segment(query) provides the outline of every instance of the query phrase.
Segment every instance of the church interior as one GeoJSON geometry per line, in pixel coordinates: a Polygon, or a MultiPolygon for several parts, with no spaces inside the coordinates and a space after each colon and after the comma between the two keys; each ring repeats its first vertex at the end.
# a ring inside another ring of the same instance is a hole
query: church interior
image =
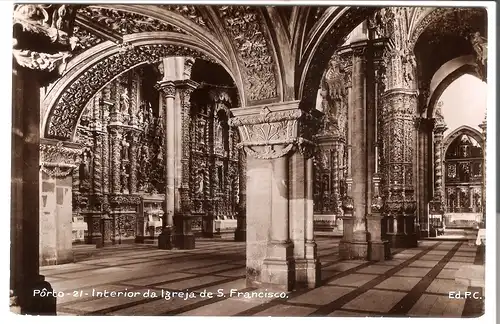
{"type": "Polygon", "coordinates": [[[454,299],[447,295],[452,291],[469,291],[484,297],[486,202],[486,107],[477,107],[477,124],[455,124],[453,106],[442,100],[443,92],[464,75],[472,76],[485,88],[487,79],[487,12],[485,8],[445,7],[243,6],[108,4],[76,5],[54,4],[20,4],[14,6],[11,249],[10,311],[25,314],[70,315],[364,316],[475,317],[484,314],[484,298],[454,299]],[[104,298],[95,292],[140,292],[134,297],[104,298]],[[164,292],[193,292],[196,297],[164,299],[164,292]],[[222,288],[225,295],[203,299],[203,291],[215,294],[222,288]],[[157,291],[158,297],[144,297],[144,291],[157,291]],[[240,297],[254,292],[259,298],[240,297]]]}

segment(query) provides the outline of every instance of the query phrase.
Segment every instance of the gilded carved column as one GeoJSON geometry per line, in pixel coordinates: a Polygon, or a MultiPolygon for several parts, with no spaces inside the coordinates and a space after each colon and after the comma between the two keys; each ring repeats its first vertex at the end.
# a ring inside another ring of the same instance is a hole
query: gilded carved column
{"type": "Polygon", "coordinates": [[[40,128],[40,88],[47,86],[62,75],[71,56],[76,40],[72,35],[77,6],[58,4],[47,5],[41,4],[15,4],[13,10],[13,119],[12,151],[17,154],[12,154],[12,190],[10,284],[10,306],[12,312],[33,315],[56,315],[56,298],[52,294],[52,287],[39,272],[40,205],[32,202],[40,196],[39,188],[40,128]],[[43,297],[33,292],[43,289],[48,293],[43,297]]]}
{"type": "Polygon", "coordinates": [[[198,87],[198,83],[188,79],[177,81],[175,83],[177,93],[175,107],[176,121],[175,125],[176,143],[175,153],[176,161],[176,179],[175,184],[177,193],[176,197],[178,208],[174,219],[176,235],[175,236],[175,244],[177,248],[184,249],[195,249],[195,238],[191,228],[190,208],[191,204],[189,195],[190,189],[189,183],[190,167],[189,163],[190,155],[190,134],[189,134],[191,119],[191,93],[198,87]]]}
{"type": "Polygon", "coordinates": [[[137,160],[138,158],[138,150],[140,131],[136,129],[131,131],[130,138],[130,150],[129,154],[130,166],[130,172],[129,181],[130,193],[133,194],[137,193],[137,177],[139,165],[137,160]]]}
{"type": "Polygon", "coordinates": [[[121,151],[122,133],[122,129],[110,126],[111,146],[111,192],[114,194],[120,194],[122,186],[121,185],[121,151]]]}
{"type": "Polygon", "coordinates": [[[163,117],[165,124],[165,135],[166,173],[166,191],[165,212],[162,233],[159,237],[158,242],[160,249],[173,249],[173,244],[175,204],[175,177],[176,169],[175,150],[176,146],[175,107],[175,97],[176,91],[174,81],[162,80],[157,85],[157,87],[160,92],[160,108],[163,112],[163,117]]]}
{"type": "Polygon", "coordinates": [[[444,153],[443,143],[444,133],[447,129],[443,116],[440,114],[440,110],[438,110],[435,115],[434,136],[434,160],[435,174],[434,189],[435,193],[434,196],[434,200],[437,204],[436,212],[442,213],[446,208],[444,199],[445,195],[444,180],[443,181],[444,165],[444,153]]]}
{"type": "Polygon", "coordinates": [[[309,234],[313,219],[312,209],[308,207],[307,184],[311,179],[307,179],[306,162],[313,155],[298,152],[296,148],[311,145],[310,139],[312,135],[305,126],[313,124],[316,119],[298,108],[298,101],[258,107],[232,109],[234,117],[230,121],[230,125],[238,127],[241,137],[240,147],[243,147],[247,155],[246,193],[247,233],[247,282],[251,285],[256,282],[279,287],[283,289],[290,290],[299,285],[315,286],[320,280],[317,269],[319,268],[318,259],[314,260],[315,251],[306,252],[310,249],[306,244],[315,249],[313,238],[309,234]],[[296,208],[299,203],[303,208],[296,208]],[[295,233],[291,238],[290,233],[295,233]],[[302,232],[301,236],[295,235],[302,232]]]}
{"type": "Polygon", "coordinates": [[[385,92],[384,97],[383,115],[384,147],[384,178],[385,211],[392,220],[392,226],[389,226],[390,237],[392,241],[392,247],[412,247],[417,243],[414,225],[416,205],[414,193],[413,172],[414,163],[413,156],[415,128],[414,121],[417,105],[417,96],[416,91],[411,90],[394,89],[385,92]]]}
{"type": "Polygon", "coordinates": [[[480,228],[485,228],[486,224],[486,174],[487,152],[487,130],[486,113],[483,122],[478,126],[482,129],[483,141],[482,146],[483,152],[482,175],[482,200],[481,204],[482,208],[482,220],[480,223],[480,228]]]}

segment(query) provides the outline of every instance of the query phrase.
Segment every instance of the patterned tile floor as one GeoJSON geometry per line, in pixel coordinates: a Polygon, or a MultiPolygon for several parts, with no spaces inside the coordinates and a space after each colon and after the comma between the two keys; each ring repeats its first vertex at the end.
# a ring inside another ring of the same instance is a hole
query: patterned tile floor
{"type": "Polygon", "coordinates": [[[482,257],[475,247],[463,242],[452,242],[421,241],[418,248],[393,250],[393,260],[379,262],[354,260],[343,261],[338,258],[338,238],[317,237],[318,251],[322,264],[322,285],[317,288],[291,292],[284,297],[270,298],[258,293],[270,292],[265,289],[245,288],[245,244],[226,240],[197,239],[195,251],[164,251],[150,245],[129,245],[109,247],[97,250],[85,245],[75,248],[78,262],[70,264],[44,267],[40,270],[57,292],[64,292],[64,297],[58,298],[58,315],[148,315],[289,316],[403,316],[438,317],[476,317],[483,313],[484,299],[449,299],[449,292],[477,292],[476,296],[483,297],[482,288],[461,286],[454,281],[454,273],[463,264],[483,264],[482,257]],[[107,292],[116,296],[102,296],[107,292]],[[169,292],[171,299],[165,298],[169,292]]]}

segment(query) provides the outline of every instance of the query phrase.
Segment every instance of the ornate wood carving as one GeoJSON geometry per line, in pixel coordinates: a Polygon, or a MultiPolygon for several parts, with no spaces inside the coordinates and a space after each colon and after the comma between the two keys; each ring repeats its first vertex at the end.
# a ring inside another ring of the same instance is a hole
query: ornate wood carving
{"type": "Polygon", "coordinates": [[[413,152],[415,130],[414,119],[417,109],[417,96],[415,91],[395,91],[385,92],[384,97],[382,111],[382,129],[384,141],[383,153],[384,159],[383,170],[384,180],[385,208],[388,213],[406,213],[410,214],[415,211],[416,205],[414,194],[413,171],[413,152]]]}
{"type": "Polygon", "coordinates": [[[77,79],[65,89],[52,111],[47,122],[46,134],[46,138],[70,139],[73,131],[76,127],[80,113],[92,96],[115,76],[140,63],[145,62],[155,63],[167,56],[188,56],[212,61],[211,59],[189,48],[178,46],[161,44],[163,45],[150,45],[138,46],[123,53],[118,53],[110,56],[92,66],[77,79]]]}
{"type": "Polygon", "coordinates": [[[19,66],[41,72],[39,81],[45,84],[50,83],[62,74],[71,55],[71,51],[75,48],[78,39],[72,35],[74,19],[77,6],[61,4],[14,4],[13,23],[14,36],[13,41],[13,56],[16,62],[19,66]],[[36,42],[36,50],[33,49],[36,42]]]}

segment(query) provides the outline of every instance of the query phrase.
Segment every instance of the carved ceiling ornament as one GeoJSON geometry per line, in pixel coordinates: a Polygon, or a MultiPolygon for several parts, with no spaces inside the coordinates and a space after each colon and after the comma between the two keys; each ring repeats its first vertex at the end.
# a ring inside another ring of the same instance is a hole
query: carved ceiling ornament
{"type": "Polygon", "coordinates": [[[115,31],[121,34],[130,34],[144,32],[151,32],[160,31],[173,32],[185,34],[185,32],[179,28],[156,19],[135,13],[108,8],[103,8],[95,6],[87,6],[78,11],[79,14],[86,16],[96,22],[114,30],[115,31]]]}
{"type": "Polygon", "coordinates": [[[257,9],[251,6],[217,6],[220,17],[224,24],[235,49],[239,61],[241,61],[244,86],[248,94],[247,96],[249,101],[256,101],[278,98],[278,85],[276,79],[276,75],[275,64],[270,47],[266,39],[265,32],[259,20],[260,18],[257,9]]]}
{"type": "MultiPolygon", "coordinates": [[[[315,146],[311,139],[306,137],[310,132],[303,130],[304,127],[310,127],[309,123],[305,120],[308,114],[298,108],[298,102],[295,102],[293,107],[273,107],[265,106],[257,110],[257,108],[240,110],[242,109],[232,110],[235,117],[230,118],[229,125],[233,127],[238,127],[241,138],[241,142],[237,146],[244,149],[246,153],[256,158],[263,159],[272,159],[281,157],[287,155],[296,145],[305,154],[311,155],[312,151],[307,148],[308,145],[315,146]]],[[[309,119],[314,119],[314,116],[309,116],[309,119]]]]}
{"type": "Polygon", "coordinates": [[[198,25],[209,30],[208,26],[200,11],[197,6],[189,5],[172,5],[162,4],[157,7],[163,8],[172,12],[178,13],[184,17],[189,19],[198,25]]]}
{"type": "Polygon", "coordinates": [[[125,48],[123,52],[119,52],[111,55],[93,65],[70,84],[63,92],[61,96],[53,107],[46,124],[45,136],[48,138],[54,138],[67,140],[71,138],[82,110],[93,96],[100,89],[117,76],[141,63],[147,62],[152,64],[158,62],[168,56],[186,56],[204,59],[212,62],[214,60],[197,51],[187,47],[169,44],[159,44],[157,45],[145,45],[125,48]]]}
{"type": "Polygon", "coordinates": [[[81,51],[86,50],[103,42],[104,40],[93,34],[88,32],[87,30],[83,29],[79,26],[75,26],[73,31],[73,35],[77,38],[78,38],[78,43],[75,49],[77,51],[81,51]]]}
{"type": "Polygon", "coordinates": [[[76,9],[79,6],[75,6],[60,4],[20,4],[14,5],[13,22],[14,37],[13,40],[13,55],[18,65],[25,68],[42,72],[46,75],[51,75],[43,83],[49,83],[63,73],[66,67],[68,60],[71,55],[70,51],[74,49],[77,43],[77,38],[72,36],[73,27],[76,9]]]}

